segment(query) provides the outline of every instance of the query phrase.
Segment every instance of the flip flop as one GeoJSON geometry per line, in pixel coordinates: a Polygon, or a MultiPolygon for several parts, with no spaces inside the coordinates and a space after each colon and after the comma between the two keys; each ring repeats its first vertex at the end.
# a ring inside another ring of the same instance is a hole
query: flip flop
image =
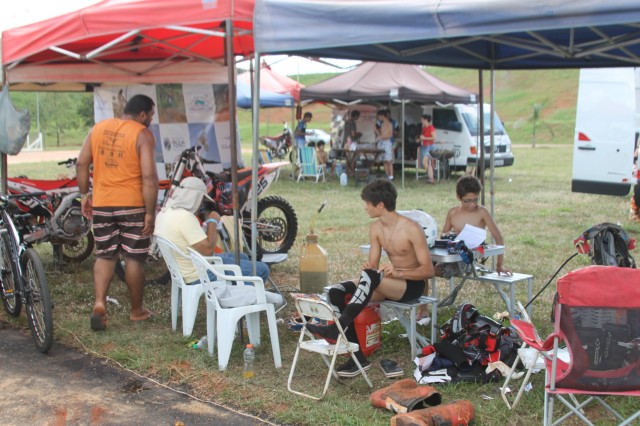
{"type": "Polygon", "coordinates": [[[398,377],[404,375],[403,369],[398,366],[397,362],[389,359],[381,359],[380,362],[380,366],[382,370],[387,378],[398,377]]]}
{"type": "Polygon", "coordinates": [[[90,325],[92,330],[97,331],[102,331],[106,330],[107,326],[107,316],[105,311],[98,309],[93,312],[90,318],[90,325]]]}
{"type": "Polygon", "coordinates": [[[155,313],[146,308],[143,308],[144,312],[141,316],[134,318],[131,317],[131,314],[130,317],[130,321],[140,323],[153,318],[155,317],[155,313]]]}

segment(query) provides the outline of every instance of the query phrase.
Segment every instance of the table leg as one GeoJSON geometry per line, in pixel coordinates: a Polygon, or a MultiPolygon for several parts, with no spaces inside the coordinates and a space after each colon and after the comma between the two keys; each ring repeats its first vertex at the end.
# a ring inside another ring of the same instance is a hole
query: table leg
{"type": "MultiPolygon", "coordinates": [[[[431,316],[432,314],[431,323],[431,345],[435,342],[436,335],[437,317],[437,303],[432,303],[432,311],[431,316]]],[[[432,297],[437,300],[437,296],[436,277],[434,276],[431,281],[432,281],[432,297]]]]}
{"type": "MultiPolygon", "coordinates": [[[[532,283],[533,279],[529,277],[528,282],[528,301],[527,303],[531,302],[533,296],[532,293],[532,283]]],[[[532,308],[530,304],[527,309],[527,311],[530,319],[532,316],[532,308]]]]}

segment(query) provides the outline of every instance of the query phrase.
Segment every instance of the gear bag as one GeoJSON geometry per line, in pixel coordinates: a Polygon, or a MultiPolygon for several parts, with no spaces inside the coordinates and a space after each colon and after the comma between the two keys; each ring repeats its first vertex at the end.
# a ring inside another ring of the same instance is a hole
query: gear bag
{"type": "Polygon", "coordinates": [[[30,130],[30,117],[28,109],[18,110],[13,105],[9,93],[8,85],[5,85],[0,93],[0,153],[11,155],[15,155],[20,152],[25,142],[30,130]]]}

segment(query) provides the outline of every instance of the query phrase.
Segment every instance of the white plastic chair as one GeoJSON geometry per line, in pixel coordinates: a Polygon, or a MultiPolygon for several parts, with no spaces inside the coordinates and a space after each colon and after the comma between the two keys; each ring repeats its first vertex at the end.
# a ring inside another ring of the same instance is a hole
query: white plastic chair
{"type": "Polygon", "coordinates": [[[260,277],[241,276],[240,268],[236,265],[211,265],[207,259],[189,247],[188,251],[204,289],[207,309],[207,334],[209,355],[213,355],[214,345],[217,339],[218,347],[218,365],[220,370],[225,370],[228,364],[234,338],[237,322],[245,316],[250,343],[256,346],[260,346],[260,312],[265,311],[267,318],[275,367],[280,369],[282,365],[274,304],[266,302],[264,283],[260,277]],[[256,296],[256,303],[244,306],[227,308],[221,305],[215,293],[216,287],[230,285],[235,281],[251,282],[255,288],[256,296]],[[213,281],[209,278],[209,270],[215,275],[217,280],[213,281]],[[228,271],[236,275],[227,275],[228,271]]]}
{"type": "MultiPolygon", "coordinates": [[[[155,241],[160,250],[171,275],[171,307],[172,329],[176,332],[179,305],[182,305],[182,321],[183,335],[188,336],[192,334],[193,329],[196,317],[200,298],[204,292],[204,287],[200,284],[186,285],[174,256],[181,256],[187,259],[190,259],[188,255],[180,250],[175,244],[160,235],[154,235],[155,241]]],[[[222,260],[218,257],[214,256],[207,259],[211,262],[222,264],[222,260]]]]}
{"type": "MultiPolygon", "coordinates": [[[[233,235],[233,218],[229,216],[222,216],[221,220],[222,226],[219,227],[219,241],[218,246],[226,252],[234,252],[235,248],[235,239],[233,235]]],[[[284,253],[263,253],[261,261],[269,266],[270,269],[272,265],[282,263],[288,259],[288,254],[284,253]]],[[[270,276],[265,284],[269,284],[283,299],[283,303],[276,311],[276,313],[280,312],[288,303],[286,297],[270,276]]],[[[244,232],[240,231],[240,251],[244,252],[251,258],[253,257],[250,248],[250,244],[246,240],[244,232]]],[[[242,221],[239,219],[239,226],[242,227],[242,221]]]]}
{"type": "Polygon", "coordinates": [[[326,303],[318,299],[302,297],[295,299],[296,308],[303,322],[303,325],[292,364],[287,384],[289,391],[295,394],[307,397],[316,400],[321,400],[326,395],[332,376],[339,380],[335,367],[337,356],[343,354],[349,354],[358,367],[360,371],[370,388],[374,387],[373,386],[365,371],[355,355],[359,349],[359,345],[348,341],[333,309],[326,303]],[[299,355],[301,350],[320,354],[329,369],[322,394],[318,397],[292,389],[292,383],[299,355]],[[330,344],[323,339],[316,339],[306,330],[307,322],[305,317],[317,318],[323,320],[334,321],[338,328],[339,332],[338,338],[335,344],[330,344]]]}

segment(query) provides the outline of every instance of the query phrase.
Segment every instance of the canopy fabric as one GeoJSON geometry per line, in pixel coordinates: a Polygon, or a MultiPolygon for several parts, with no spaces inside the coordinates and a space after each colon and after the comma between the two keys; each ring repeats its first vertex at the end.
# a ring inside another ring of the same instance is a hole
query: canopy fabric
{"type": "Polygon", "coordinates": [[[7,30],[2,33],[2,59],[4,65],[14,66],[18,63],[44,64],[78,62],[110,63],[115,62],[125,63],[146,60],[194,60],[208,62],[224,57],[225,20],[232,20],[236,34],[234,38],[234,54],[247,55],[253,52],[252,23],[254,0],[181,0],[178,4],[173,0],[106,0],[89,7],[25,26],[7,30]]]}
{"type": "MultiPolygon", "coordinates": [[[[289,94],[280,94],[260,89],[260,107],[264,108],[271,107],[293,107],[294,103],[293,97],[289,94]]],[[[241,108],[248,109],[252,107],[251,86],[245,82],[237,81],[237,105],[241,108]]]]}
{"type": "MultiPolygon", "coordinates": [[[[289,93],[294,98],[295,102],[300,100],[300,89],[306,87],[295,80],[274,71],[263,61],[260,68],[260,89],[268,91],[283,94],[289,93]]],[[[243,73],[238,76],[238,80],[250,85],[251,73],[243,73]]]]}
{"type": "Polygon", "coordinates": [[[453,86],[438,79],[415,65],[366,62],[350,71],[305,88],[301,90],[301,100],[309,99],[323,101],[340,101],[349,102],[358,100],[369,101],[388,101],[392,99],[398,99],[418,102],[431,103],[437,102],[446,103],[471,103],[476,102],[476,95],[469,91],[453,86]]]}
{"type": "Polygon", "coordinates": [[[640,3],[636,0],[584,0],[576,2],[559,2],[555,0],[528,2],[513,0],[402,0],[256,0],[254,23],[256,52],[262,53],[283,53],[299,55],[483,69],[518,69],[640,66],[640,3]],[[314,31],[301,31],[306,28],[314,31]]]}

